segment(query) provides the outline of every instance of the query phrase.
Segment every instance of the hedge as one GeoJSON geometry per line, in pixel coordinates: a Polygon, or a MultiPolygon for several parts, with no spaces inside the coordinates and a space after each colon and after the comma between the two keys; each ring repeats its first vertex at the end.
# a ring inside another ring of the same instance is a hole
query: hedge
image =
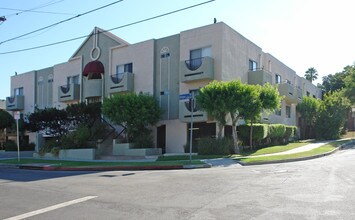
{"type": "Polygon", "coordinates": [[[221,138],[216,138],[218,139],[212,138],[207,137],[205,138],[201,138],[198,142],[198,154],[201,155],[226,155],[234,153],[233,140],[230,138],[225,138],[227,137],[221,138]]]}
{"type": "MultiPolygon", "coordinates": [[[[262,140],[266,138],[268,135],[268,125],[266,124],[253,124],[253,137],[252,135],[253,142],[257,142],[262,140]]],[[[238,126],[238,138],[243,141],[244,144],[249,143],[250,133],[250,125],[244,124],[246,125],[242,125],[238,126]]]]}

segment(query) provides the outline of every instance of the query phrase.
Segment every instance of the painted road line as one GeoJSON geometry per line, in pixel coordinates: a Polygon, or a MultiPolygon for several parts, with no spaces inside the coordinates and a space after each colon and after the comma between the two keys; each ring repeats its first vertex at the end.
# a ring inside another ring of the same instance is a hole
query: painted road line
{"type": "Polygon", "coordinates": [[[98,196],[87,196],[85,197],[73,200],[55,205],[45,208],[30,212],[16,216],[5,219],[3,220],[19,220],[27,218],[44,213],[58,209],[68,206],[83,202],[88,200],[96,198],[98,196]]]}

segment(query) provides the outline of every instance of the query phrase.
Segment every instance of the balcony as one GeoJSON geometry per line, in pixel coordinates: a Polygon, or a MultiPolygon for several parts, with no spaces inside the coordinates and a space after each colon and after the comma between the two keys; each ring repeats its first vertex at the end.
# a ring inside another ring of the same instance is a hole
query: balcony
{"type": "Polygon", "coordinates": [[[129,72],[124,72],[126,73],[111,75],[108,84],[109,92],[110,94],[114,93],[125,92],[132,92],[134,89],[134,74],[129,72]]]}
{"type": "Polygon", "coordinates": [[[70,85],[66,85],[60,86],[58,88],[58,98],[60,102],[67,102],[76,101],[80,99],[80,85],[78,84],[68,84],[70,85]]]}
{"type": "Polygon", "coordinates": [[[282,83],[278,85],[278,89],[280,94],[281,95],[285,97],[285,101],[288,103],[294,103],[294,104],[299,102],[298,99],[298,92],[294,87],[294,86],[288,83],[282,83]]]}
{"type": "Polygon", "coordinates": [[[101,97],[102,95],[102,79],[84,79],[83,84],[84,98],[101,97]]]}
{"type": "Polygon", "coordinates": [[[6,100],[6,110],[11,111],[19,111],[24,110],[24,96],[22,95],[15,95],[17,96],[7,97],[6,100]]]}
{"type": "Polygon", "coordinates": [[[181,82],[188,82],[204,80],[213,80],[214,78],[214,59],[210,57],[203,57],[195,59],[183,61],[180,62],[180,78],[181,82]]]}
{"type": "Polygon", "coordinates": [[[266,83],[272,84],[272,74],[267,71],[263,69],[257,69],[253,70],[249,70],[248,75],[248,83],[251,84],[256,84],[263,85],[266,83]]]}
{"type": "MultiPolygon", "coordinates": [[[[191,122],[191,108],[188,100],[180,100],[179,107],[179,117],[180,121],[188,123],[189,122],[191,122]]],[[[193,113],[192,118],[193,116],[193,122],[204,122],[208,120],[207,113],[203,111],[197,110],[199,109],[195,107],[194,109],[193,107],[193,113]]]]}
{"type": "Polygon", "coordinates": [[[303,93],[301,89],[299,88],[295,88],[295,92],[297,100],[297,103],[300,103],[301,102],[303,97],[303,93]]]}

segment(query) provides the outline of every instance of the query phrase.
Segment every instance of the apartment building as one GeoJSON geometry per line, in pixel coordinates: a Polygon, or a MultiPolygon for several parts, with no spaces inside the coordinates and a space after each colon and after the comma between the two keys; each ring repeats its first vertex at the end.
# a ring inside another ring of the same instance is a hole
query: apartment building
{"type": "Polygon", "coordinates": [[[142,92],[151,94],[156,98],[163,111],[161,119],[154,129],[156,147],[163,148],[163,152],[172,153],[179,153],[184,151],[183,146],[187,143],[189,132],[188,132],[191,115],[194,123],[194,138],[208,135],[213,136],[217,134],[216,123],[203,111],[195,107],[191,107],[182,94],[195,93],[202,87],[214,80],[224,81],[237,80],[251,84],[277,84],[279,91],[285,98],[282,102],[282,110],[263,115],[263,121],[270,123],[282,123],[290,125],[298,125],[298,119],[295,108],[303,96],[312,96],[321,99],[321,91],[311,83],[298,75],[290,68],[268,53],[264,53],[261,48],[250,41],[224,23],[222,22],[180,32],[174,35],[158,39],[151,39],[134,44],[130,44],[116,36],[99,28],[95,28],[90,35],[66,62],[43,69],[16,75],[11,77],[11,96],[6,98],[6,109],[24,113],[33,112],[34,108],[43,108],[48,107],[65,108],[68,104],[82,102],[98,102],[116,93],[133,92],[142,92]]]}

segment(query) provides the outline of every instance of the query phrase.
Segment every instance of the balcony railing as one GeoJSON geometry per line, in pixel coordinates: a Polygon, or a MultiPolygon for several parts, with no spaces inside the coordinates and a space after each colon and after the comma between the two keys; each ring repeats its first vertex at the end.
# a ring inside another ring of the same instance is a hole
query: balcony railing
{"type": "Polygon", "coordinates": [[[6,110],[11,111],[19,111],[24,110],[24,96],[22,95],[15,95],[17,96],[7,97],[6,100],[6,110]]]}
{"type": "Polygon", "coordinates": [[[58,88],[58,98],[60,102],[65,102],[76,101],[80,99],[80,85],[78,84],[70,84],[66,85],[60,86],[58,88]]]}
{"type": "Polygon", "coordinates": [[[282,83],[278,85],[278,89],[280,94],[281,95],[285,97],[285,101],[288,103],[294,104],[299,102],[299,92],[292,84],[286,83],[282,83]]]}
{"type": "Polygon", "coordinates": [[[135,90],[134,89],[134,74],[129,72],[119,74],[111,75],[110,78],[108,85],[109,89],[109,93],[127,92],[135,90]]]}
{"type": "Polygon", "coordinates": [[[180,76],[181,82],[186,82],[204,80],[213,80],[214,78],[214,59],[210,57],[203,57],[201,58],[193,59],[180,62],[180,76]]]}
{"type": "Polygon", "coordinates": [[[191,106],[189,101],[184,100],[180,100],[179,107],[179,117],[180,121],[184,122],[188,122],[187,123],[191,121],[191,112],[192,110],[192,114],[193,122],[203,122],[208,120],[206,112],[199,110],[199,108],[195,106],[191,106]]]}
{"type": "Polygon", "coordinates": [[[84,79],[83,82],[83,86],[84,98],[87,99],[85,98],[101,97],[102,95],[102,79],[84,79]]]}
{"type": "Polygon", "coordinates": [[[251,84],[256,84],[263,85],[266,83],[272,84],[272,74],[269,72],[263,69],[252,69],[254,70],[249,70],[248,75],[248,83],[251,84]]]}

